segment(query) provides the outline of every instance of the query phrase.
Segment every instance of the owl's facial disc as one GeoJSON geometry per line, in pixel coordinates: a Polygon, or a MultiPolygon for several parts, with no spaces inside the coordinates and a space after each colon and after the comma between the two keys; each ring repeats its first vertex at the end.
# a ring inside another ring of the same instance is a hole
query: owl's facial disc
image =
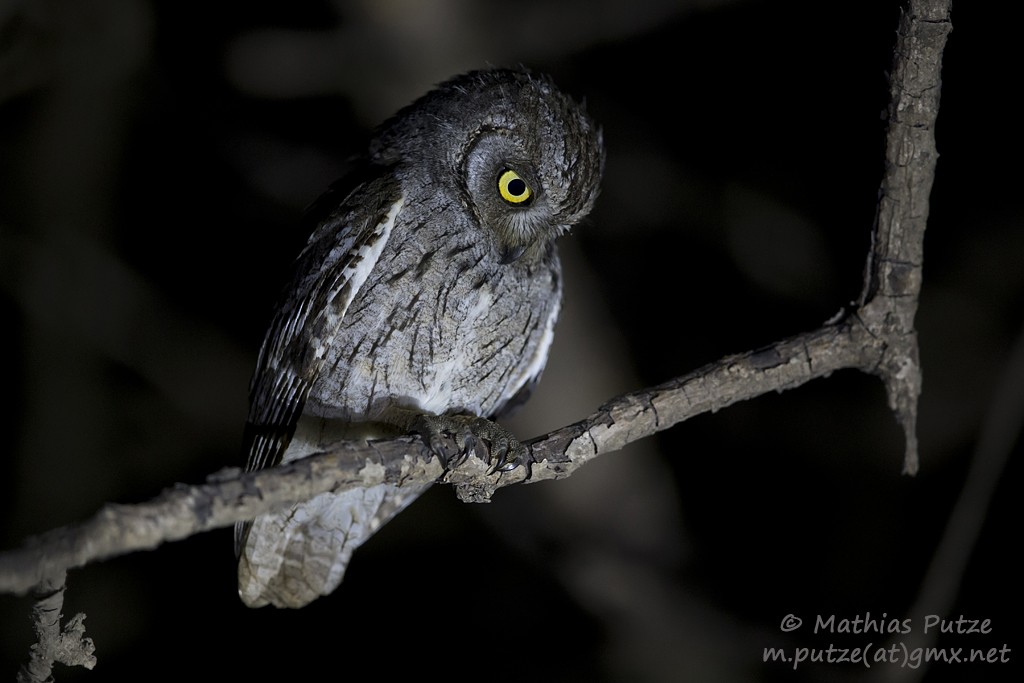
{"type": "Polygon", "coordinates": [[[464,161],[464,174],[467,203],[483,229],[495,238],[501,261],[507,263],[517,260],[533,245],[545,243],[557,236],[561,229],[556,224],[557,209],[533,158],[540,156],[528,148],[509,130],[492,130],[481,135],[467,151],[464,161]]]}
{"type": "Polygon", "coordinates": [[[580,105],[558,91],[549,78],[521,69],[497,69],[466,73],[448,81],[404,109],[383,125],[369,147],[372,162],[382,166],[400,164],[408,169],[417,188],[437,188],[436,182],[457,195],[475,228],[500,258],[510,261],[548,253],[552,240],[582,220],[593,207],[604,165],[602,134],[580,105]]]}

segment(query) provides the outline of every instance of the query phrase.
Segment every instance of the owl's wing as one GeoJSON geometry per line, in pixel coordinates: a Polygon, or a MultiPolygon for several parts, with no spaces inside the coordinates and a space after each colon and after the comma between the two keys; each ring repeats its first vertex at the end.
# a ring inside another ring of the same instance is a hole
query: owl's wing
{"type": "MultiPolygon", "coordinates": [[[[363,177],[348,186],[336,186],[310,208],[316,225],[309,241],[297,260],[294,280],[286,296],[277,310],[261,348],[250,388],[250,409],[243,439],[243,451],[246,455],[246,472],[278,465],[291,440],[311,387],[317,379],[329,346],[341,325],[348,307],[369,275],[386,243],[404,200],[399,186],[386,172],[372,178],[363,177]]],[[[251,523],[240,523],[236,525],[235,548],[238,554],[244,544],[251,523]]]]}

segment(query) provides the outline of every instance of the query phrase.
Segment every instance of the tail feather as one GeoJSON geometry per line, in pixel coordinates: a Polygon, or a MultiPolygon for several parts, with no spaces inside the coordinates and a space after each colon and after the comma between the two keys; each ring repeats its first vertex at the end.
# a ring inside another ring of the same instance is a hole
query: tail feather
{"type": "Polygon", "coordinates": [[[298,608],[334,591],[341,582],[353,552],[386,522],[412,502],[429,486],[401,487],[384,484],[373,487],[352,489],[337,493],[324,493],[282,512],[263,515],[253,520],[239,558],[238,571],[239,594],[245,604],[253,608],[269,604],[279,607],[298,608]]]}

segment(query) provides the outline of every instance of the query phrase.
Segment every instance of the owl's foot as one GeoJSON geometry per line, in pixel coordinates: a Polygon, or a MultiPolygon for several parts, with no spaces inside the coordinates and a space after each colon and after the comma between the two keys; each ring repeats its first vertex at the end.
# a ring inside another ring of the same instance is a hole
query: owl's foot
{"type": "Polygon", "coordinates": [[[471,452],[476,454],[478,442],[484,440],[490,444],[488,463],[492,466],[490,472],[509,472],[520,466],[526,466],[528,479],[532,458],[528,448],[522,444],[507,430],[486,418],[464,415],[436,415],[420,414],[412,419],[409,429],[421,435],[428,447],[441,458],[446,469],[451,469],[463,463],[471,452]],[[461,444],[463,450],[453,452],[444,436],[446,433],[454,438],[457,444],[461,444]]]}

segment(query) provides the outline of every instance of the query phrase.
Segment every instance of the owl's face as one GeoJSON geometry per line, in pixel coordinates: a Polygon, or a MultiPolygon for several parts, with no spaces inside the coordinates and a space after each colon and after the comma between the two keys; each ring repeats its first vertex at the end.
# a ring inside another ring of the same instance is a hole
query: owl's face
{"type": "Polygon", "coordinates": [[[431,176],[429,187],[451,188],[478,225],[497,239],[503,259],[511,262],[528,250],[541,251],[549,242],[583,218],[594,205],[603,168],[604,154],[600,131],[579,105],[561,93],[547,78],[522,70],[493,70],[465,74],[446,83],[395,115],[381,130],[371,146],[371,155],[377,162],[399,164],[431,176]]]}

